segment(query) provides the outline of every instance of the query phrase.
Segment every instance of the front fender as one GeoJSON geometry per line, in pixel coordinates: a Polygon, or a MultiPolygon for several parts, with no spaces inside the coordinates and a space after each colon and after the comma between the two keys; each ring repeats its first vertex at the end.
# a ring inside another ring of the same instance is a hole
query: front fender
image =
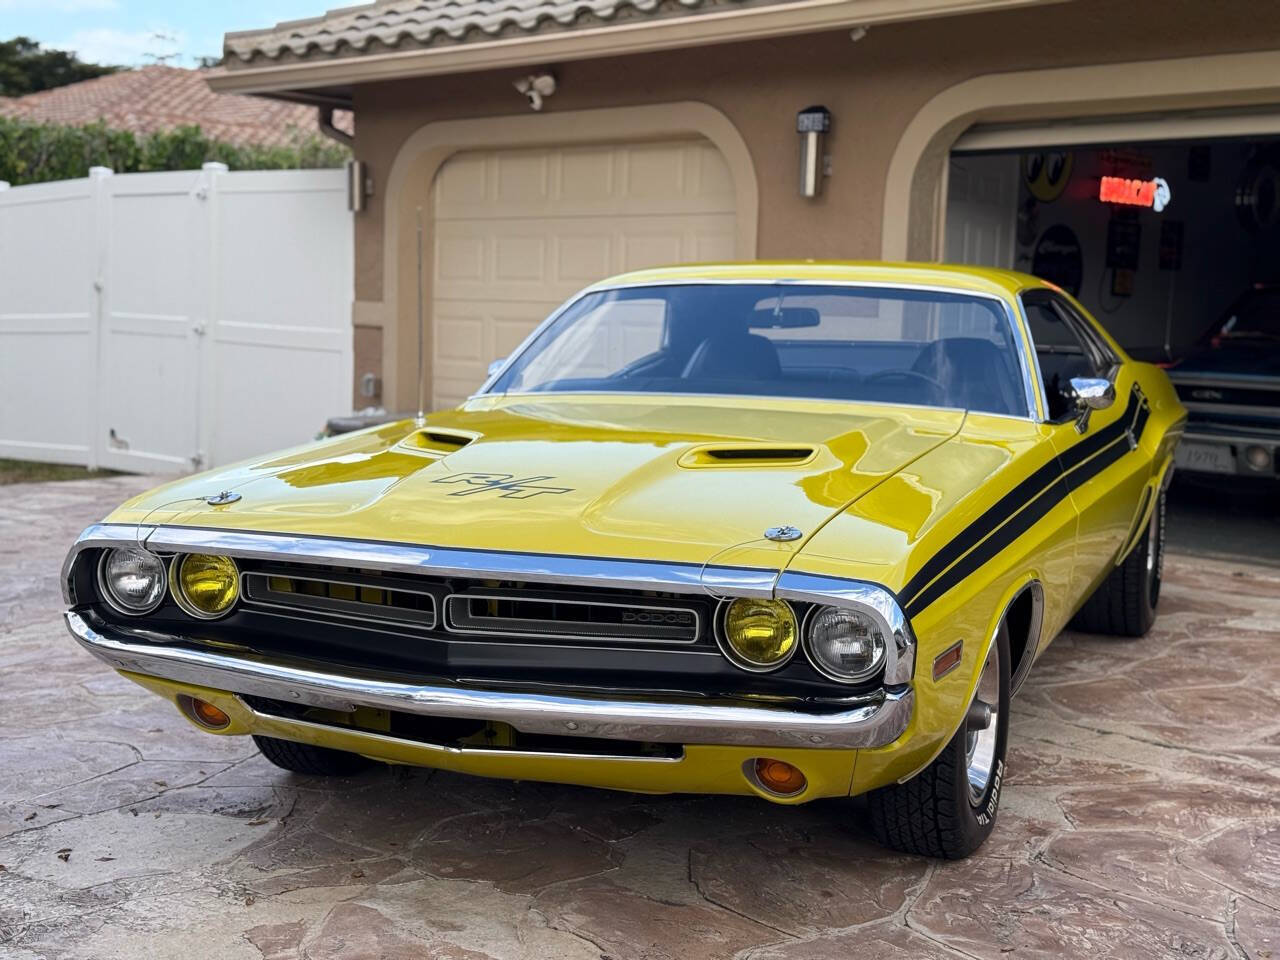
{"type": "MultiPolygon", "coordinates": [[[[982,668],[1000,625],[1013,605],[1028,589],[1045,589],[1037,571],[1027,571],[1018,575],[1002,577],[977,590],[969,601],[934,604],[946,610],[939,618],[931,608],[929,620],[945,619],[952,627],[944,633],[945,643],[920,636],[928,625],[916,628],[920,647],[915,674],[915,709],[906,730],[896,741],[883,747],[859,750],[855,765],[851,794],[855,795],[913,777],[932,762],[956,734],[975,695],[982,668]],[[957,642],[961,644],[961,664],[934,680],[934,660],[957,642]],[[957,632],[964,635],[952,640],[957,632]]],[[[1031,623],[1033,635],[1027,637],[1022,674],[1043,645],[1043,600],[1031,623]]],[[[929,636],[936,638],[939,632],[935,629],[929,636]]]]}

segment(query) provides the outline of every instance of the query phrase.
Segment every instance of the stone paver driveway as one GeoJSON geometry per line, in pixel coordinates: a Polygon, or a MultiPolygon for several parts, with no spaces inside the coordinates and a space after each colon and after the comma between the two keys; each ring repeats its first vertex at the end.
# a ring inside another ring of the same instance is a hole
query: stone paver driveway
{"type": "Polygon", "coordinates": [[[1045,657],[1015,706],[1010,774],[998,830],[977,857],[944,865],[888,853],[864,839],[855,802],[823,802],[792,810],[749,799],[633,796],[539,784],[483,781],[422,770],[386,768],[349,780],[323,782],[286,775],[257,757],[250,740],[198,734],[164,703],[111,673],[74,647],[60,625],[56,570],[75,532],[150,480],[119,478],[5,489],[0,525],[0,957],[115,958],[448,958],[767,958],[1280,957],[1280,573],[1171,556],[1158,629],[1140,643],[1064,635],[1045,657]]]}

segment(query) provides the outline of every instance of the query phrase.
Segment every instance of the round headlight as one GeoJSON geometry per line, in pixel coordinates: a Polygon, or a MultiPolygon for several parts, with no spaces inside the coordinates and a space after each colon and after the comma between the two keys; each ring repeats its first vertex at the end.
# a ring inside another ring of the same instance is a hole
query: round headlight
{"type": "Polygon", "coordinates": [[[155,609],[163,599],[165,588],[165,567],[159,557],[140,548],[116,548],[104,552],[99,567],[99,583],[102,594],[109,604],[120,612],[131,615],[142,615],[155,609]]]}
{"type": "Polygon", "coordinates": [[[214,619],[227,613],[235,603],[239,596],[238,568],[230,557],[191,553],[175,560],[172,569],[174,596],[181,607],[192,616],[204,619],[214,619]]]}
{"type": "Polygon", "coordinates": [[[794,612],[788,603],[780,600],[740,598],[728,603],[724,611],[722,649],[726,656],[738,666],[751,671],[767,671],[777,669],[787,662],[793,654],[798,641],[798,628],[794,612]]]}
{"type": "Polygon", "coordinates": [[[813,613],[807,626],[806,648],[814,668],[832,679],[848,682],[866,679],[878,670],[885,660],[886,644],[882,629],[872,617],[865,613],[848,608],[822,607],[813,613]]]}

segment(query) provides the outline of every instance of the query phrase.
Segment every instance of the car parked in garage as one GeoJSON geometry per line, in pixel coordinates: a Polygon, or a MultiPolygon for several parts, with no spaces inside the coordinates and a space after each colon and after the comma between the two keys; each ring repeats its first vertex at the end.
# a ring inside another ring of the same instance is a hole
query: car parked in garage
{"type": "Polygon", "coordinates": [[[1188,425],[1177,458],[1179,469],[1206,474],[1229,474],[1277,480],[1280,476],[1277,458],[1280,454],[1280,285],[1257,285],[1244,292],[1201,338],[1194,350],[1171,366],[1168,374],[1189,414],[1188,425]]]}
{"type": "Polygon", "coordinates": [[[88,651],[173,703],[195,725],[218,734],[252,734],[268,760],[302,774],[344,773],[372,760],[639,791],[753,794],[781,804],[866,793],[870,826],[884,844],[923,855],[963,857],[991,833],[1005,771],[1011,699],[1041,651],[1070,620],[1090,631],[1140,637],[1151,628],[1159,599],[1166,485],[1185,413],[1162,370],[1132,360],[1068,295],[1017,272],[918,265],[778,263],[666,268],[623,275],[590,287],[546,320],[460,408],[347,434],[254,462],[179,480],[128,502],[77,540],[62,571],[71,633],[88,651]]]}

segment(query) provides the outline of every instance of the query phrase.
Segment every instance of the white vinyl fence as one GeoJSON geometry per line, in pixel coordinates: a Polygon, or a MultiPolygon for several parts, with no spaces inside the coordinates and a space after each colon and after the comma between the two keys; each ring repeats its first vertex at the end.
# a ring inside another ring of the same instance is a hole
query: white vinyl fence
{"type": "Polygon", "coordinates": [[[353,294],[352,226],[342,170],[230,172],[221,164],[206,164],[203,170],[119,175],[95,167],[88,178],[0,190],[0,456],[137,471],[180,472],[217,465],[310,439],[329,416],[350,410],[352,373],[351,303],[353,294]]]}

